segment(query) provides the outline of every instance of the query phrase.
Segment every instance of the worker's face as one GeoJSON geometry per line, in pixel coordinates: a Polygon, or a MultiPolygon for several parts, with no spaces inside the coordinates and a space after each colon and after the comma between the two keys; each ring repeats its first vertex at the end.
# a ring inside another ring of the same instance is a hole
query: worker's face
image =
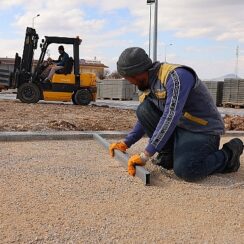
{"type": "Polygon", "coordinates": [[[146,72],[148,71],[144,72],[140,74],[133,76],[125,76],[124,78],[128,80],[131,84],[133,84],[137,86],[139,90],[144,91],[148,89],[149,89],[149,83],[148,76],[148,72],[146,72]]]}
{"type": "Polygon", "coordinates": [[[59,50],[59,54],[62,54],[63,52],[64,51],[59,49],[58,52],[59,50]]]}

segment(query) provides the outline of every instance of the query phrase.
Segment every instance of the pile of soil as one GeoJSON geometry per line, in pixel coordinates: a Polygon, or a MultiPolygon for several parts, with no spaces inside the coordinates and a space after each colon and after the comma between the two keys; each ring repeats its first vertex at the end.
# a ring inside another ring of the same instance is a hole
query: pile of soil
{"type": "Polygon", "coordinates": [[[28,104],[22,103],[18,101],[8,101],[0,100],[0,131],[60,131],[58,130],[67,131],[92,131],[109,130],[130,130],[136,122],[136,116],[134,111],[130,110],[125,110],[113,108],[94,106],[77,106],[70,104],[59,104],[55,103],[45,104],[46,103],[28,104]]]}
{"type": "Polygon", "coordinates": [[[237,115],[235,116],[226,115],[224,119],[225,126],[226,130],[233,130],[240,131],[244,131],[244,117],[238,116],[237,115]]]}
{"type": "MultiPolygon", "coordinates": [[[[26,104],[16,100],[0,100],[0,131],[79,131],[92,131],[111,130],[128,131],[132,129],[137,120],[135,111],[127,109],[112,108],[107,106],[89,105],[91,106],[76,106],[69,103],[64,104],[60,103],[48,103],[26,104]]],[[[224,118],[226,130],[235,130],[244,131],[244,117],[238,116],[230,116],[228,115],[224,118]]]]}

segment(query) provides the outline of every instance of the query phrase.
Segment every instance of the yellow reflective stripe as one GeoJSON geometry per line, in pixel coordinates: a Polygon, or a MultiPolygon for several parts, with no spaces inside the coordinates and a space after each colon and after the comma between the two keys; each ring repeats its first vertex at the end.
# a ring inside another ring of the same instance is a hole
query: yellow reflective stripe
{"type": "Polygon", "coordinates": [[[166,97],[166,91],[157,91],[156,90],[155,95],[158,99],[165,99],[166,97]]]}
{"type": "Polygon", "coordinates": [[[146,92],[141,92],[143,93],[139,94],[139,102],[142,103],[145,99],[148,94],[149,96],[150,91],[144,91],[146,92]]]}
{"type": "Polygon", "coordinates": [[[208,123],[209,122],[205,120],[192,115],[190,113],[186,112],[185,111],[184,116],[185,118],[198,124],[206,126],[208,123]]]}
{"type": "Polygon", "coordinates": [[[180,65],[172,64],[171,64],[166,63],[162,64],[160,68],[158,77],[161,81],[162,84],[166,85],[167,80],[169,73],[173,70],[178,67],[180,67],[180,65]]]}

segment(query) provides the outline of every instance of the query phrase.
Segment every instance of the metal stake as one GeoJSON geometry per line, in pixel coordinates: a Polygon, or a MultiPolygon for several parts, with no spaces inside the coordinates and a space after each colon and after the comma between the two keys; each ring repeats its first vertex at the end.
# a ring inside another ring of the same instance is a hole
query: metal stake
{"type": "MultiPolygon", "coordinates": [[[[149,172],[142,167],[140,166],[136,166],[136,176],[140,178],[143,181],[145,185],[150,185],[150,172],[149,172]]],[[[129,158],[128,154],[120,152],[121,151],[115,150],[115,157],[120,163],[123,167],[127,168],[127,163],[129,158]]],[[[99,135],[95,133],[93,135],[94,139],[95,139],[99,142],[107,149],[109,149],[109,143],[103,138],[99,135]]]]}

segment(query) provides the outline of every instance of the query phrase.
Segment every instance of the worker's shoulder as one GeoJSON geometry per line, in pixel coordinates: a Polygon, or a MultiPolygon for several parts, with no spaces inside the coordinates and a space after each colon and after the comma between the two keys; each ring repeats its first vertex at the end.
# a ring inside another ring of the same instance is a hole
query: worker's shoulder
{"type": "Polygon", "coordinates": [[[64,52],[63,55],[64,56],[69,57],[68,53],[64,52]]]}
{"type": "Polygon", "coordinates": [[[187,80],[191,79],[195,80],[197,78],[197,74],[196,73],[191,67],[185,66],[179,66],[175,68],[175,71],[180,79],[187,79],[187,80]]]}
{"type": "Polygon", "coordinates": [[[170,74],[167,78],[166,85],[172,86],[176,82],[182,85],[184,84],[191,87],[195,84],[197,80],[197,76],[194,70],[189,67],[185,66],[179,66],[172,70],[170,74]]]}

